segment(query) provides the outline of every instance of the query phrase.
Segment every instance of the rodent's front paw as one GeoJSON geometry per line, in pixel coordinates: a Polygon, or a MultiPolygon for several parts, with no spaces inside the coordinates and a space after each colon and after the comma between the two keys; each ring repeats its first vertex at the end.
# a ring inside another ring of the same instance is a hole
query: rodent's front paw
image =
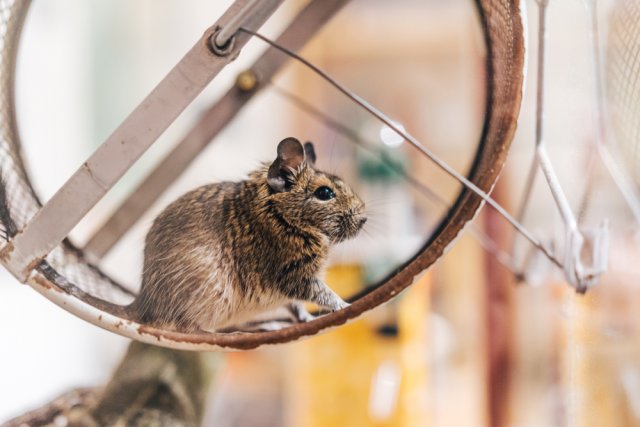
{"type": "Polygon", "coordinates": [[[299,302],[294,302],[289,304],[288,308],[294,318],[295,322],[302,323],[307,322],[316,318],[307,311],[303,304],[299,302]]]}
{"type": "Polygon", "coordinates": [[[296,321],[300,323],[308,322],[314,320],[315,318],[315,316],[305,310],[304,312],[298,313],[300,314],[296,317],[296,321]]]}

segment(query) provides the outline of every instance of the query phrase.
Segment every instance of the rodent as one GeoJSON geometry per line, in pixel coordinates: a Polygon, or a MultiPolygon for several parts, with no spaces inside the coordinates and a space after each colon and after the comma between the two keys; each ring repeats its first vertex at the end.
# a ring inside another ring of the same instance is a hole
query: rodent
{"type": "Polygon", "coordinates": [[[155,220],[146,237],[144,253],[144,267],[140,292],[127,310],[130,316],[141,323],[187,332],[216,330],[251,320],[256,314],[286,305],[299,322],[310,319],[301,302],[310,302],[334,312],[348,305],[319,278],[325,267],[330,247],[334,244],[356,236],[366,221],[365,204],[347,184],[338,177],[318,170],[315,166],[316,155],[312,143],[301,144],[296,138],[287,138],[278,143],[276,159],[249,174],[247,179],[237,182],[223,182],[202,186],[183,195],[168,206],[155,220]]]}

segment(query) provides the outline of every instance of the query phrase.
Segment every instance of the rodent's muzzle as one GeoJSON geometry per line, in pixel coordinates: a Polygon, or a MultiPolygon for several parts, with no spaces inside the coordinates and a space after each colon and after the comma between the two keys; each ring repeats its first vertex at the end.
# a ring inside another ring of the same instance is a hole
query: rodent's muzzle
{"type": "Polygon", "coordinates": [[[358,226],[358,230],[362,229],[362,228],[365,224],[367,222],[367,218],[366,217],[362,217],[359,219],[358,226]]]}
{"type": "Polygon", "coordinates": [[[365,224],[367,221],[367,217],[362,214],[348,214],[343,216],[340,220],[339,228],[339,232],[337,238],[338,241],[341,241],[355,237],[365,224]]]}

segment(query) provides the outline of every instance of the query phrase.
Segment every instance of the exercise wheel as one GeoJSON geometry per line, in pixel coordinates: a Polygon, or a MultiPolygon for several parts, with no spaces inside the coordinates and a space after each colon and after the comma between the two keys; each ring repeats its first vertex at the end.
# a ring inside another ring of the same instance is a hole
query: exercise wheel
{"type": "MultiPolygon", "coordinates": [[[[389,300],[413,283],[415,277],[434,263],[456,238],[481,205],[482,198],[468,190],[462,190],[427,242],[408,260],[382,282],[351,298],[351,305],[345,309],[273,331],[187,334],[137,323],[125,317],[121,308],[133,299],[134,294],[92,263],[87,253],[101,253],[99,241],[89,243],[90,250],[80,250],[66,238],[69,231],[99,200],[220,70],[237,56],[242,47],[282,1],[236,0],[223,16],[213,25],[179,63],[109,138],[44,206],[35,194],[23,164],[20,139],[17,131],[13,92],[16,53],[22,25],[31,1],[16,0],[0,2],[2,38],[0,57],[0,164],[2,181],[0,189],[1,220],[3,231],[0,259],[4,266],[18,278],[64,309],[98,326],[136,340],[173,348],[190,350],[249,349],[262,345],[288,342],[340,325],[389,300]]],[[[522,97],[525,59],[525,41],[522,4],[519,0],[476,0],[475,4],[484,37],[486,56],[486,94],[484,123],[468,179],[482,191],[489,193],[501,170],[514,134],[522,97]]],[[[347,0],[312,0],[291,23],[277,41],[296,51],[326,21],[345,4],[347,0]]],[[[231,120],[236,112],[252,98],[244,87],[234,86],[218,103],[227,103],[219,110],[218,129],[231,120]]],[[[286,60],[271,47],[255,64],[257,77],[269,79],[286,60]]],[[[157,190],[149,189],[142,197],[147,197],[157,190]]],[[[112,232],[116,239],[122,233],[112,232]]]]}

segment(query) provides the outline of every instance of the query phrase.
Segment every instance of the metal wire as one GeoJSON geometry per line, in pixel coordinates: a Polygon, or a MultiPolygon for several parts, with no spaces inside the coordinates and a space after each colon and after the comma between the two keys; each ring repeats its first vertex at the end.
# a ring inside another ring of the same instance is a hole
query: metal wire
{"type": "Polygon", "coordinates": [[[544,254],[551,262],[560,268],[564,268],[563,263],[556,258],[552,253],[519,222],[512,216],[498,203],[473,183],[435,155],[432,151],[420,143],[417,139],[407,132],[377,108],[338,82],[321,69],[294,52],[282,46],[262,35],[254,31],[242,27],[238,29],[259,39],[295,59],[310,69],[347,97],[394,131],[429,159],[442,170],[478,196],[493,208],[522,235],[544,254]]]}
{"type": "Polygon", "coordinates": [[[238,13],[234,15],[230,22],[228,23],[217,32],[212,35],[211,44],[220,49],[223,49],[230,45],[233,37],[237,32],[239,28],[243,26],[247,27],[248,23],[256,19],[256,16],[264,15],[268,16],[270,14],[270,10],[275,9],[282,0],[250,0],[238,13]]]}
{"type": "MultiPolygon", "coordinates": [[[[319,120],[326,126],[344,137],[349,141],[378,158],[385,166],[405,180],[409,185],[415,189],[431,202],[442,207],[448,207],[447,202],[430,188],[405,170],[396,166],[388,157],[385,152],[374,148],[361,137],[357,132],[321,111],[298,96],[270,81],[271,86],[275,93],[286,99],[298,108],[319,120]]],[[[468,233],[477,240],[479,244],[499,262],[517,277],[519,273],[511,255],[501,249],[499,244],[471,222],[468,226],[468,233]]]]}

